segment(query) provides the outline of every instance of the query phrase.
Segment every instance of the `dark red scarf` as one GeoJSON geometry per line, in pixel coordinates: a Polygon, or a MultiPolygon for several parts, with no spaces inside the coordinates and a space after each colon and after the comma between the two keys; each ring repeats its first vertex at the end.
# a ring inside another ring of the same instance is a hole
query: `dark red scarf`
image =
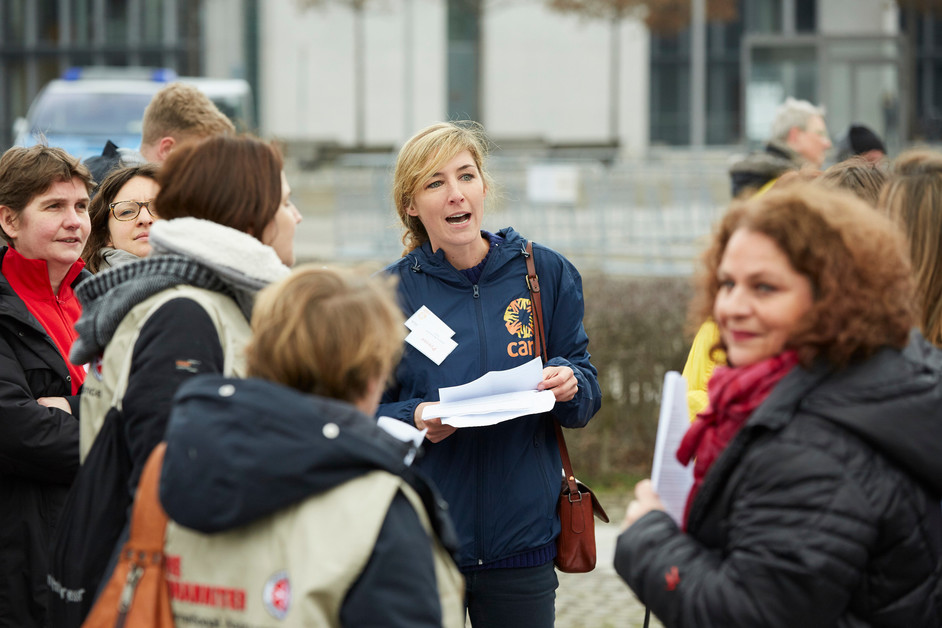
{"type": "Polygon", "coordinates": [[[695,458],[694,482],[687,499],[684,515],[685,528],[693,500],[711,466],[753,412],[768,396],[774,387],[799,361],[796,351],[789,350],[757,363],[740,368],[717,365],[708,384],[709,405],[697,417],[685,434],[677,451],[677,459],[685,465],[695,458]]]}

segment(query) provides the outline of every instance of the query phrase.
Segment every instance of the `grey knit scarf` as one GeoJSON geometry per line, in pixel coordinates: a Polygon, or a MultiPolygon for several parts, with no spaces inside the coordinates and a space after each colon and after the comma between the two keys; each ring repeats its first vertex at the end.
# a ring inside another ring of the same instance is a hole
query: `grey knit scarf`
{"type": "MultiPolygon", "coordinates": [[[[164,290],[179,285],[187,285],[222,293],[235,299],[235,293],[219,275],[206,265],[179,255],[163,255],[144,259],[110,269],[83,282],[76,288],[75,293],[82,305],[83,312],[75,326],[78,336],[71,349],[69,359],[76,364],[84,364],[102,353],[127,313],[139,303],[164,290]]],[[[251,316],[251,304],[248,310],[241,308],[247,319],[251,316]]]]}

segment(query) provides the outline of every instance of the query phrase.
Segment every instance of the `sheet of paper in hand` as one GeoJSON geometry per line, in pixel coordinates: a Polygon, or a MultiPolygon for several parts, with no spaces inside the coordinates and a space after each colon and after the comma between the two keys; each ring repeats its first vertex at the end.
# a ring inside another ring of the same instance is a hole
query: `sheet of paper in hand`
{"type": "Polygon", "coordinates": [[[502,371],[492,371],[467,384],[439,389],[439,396],[441,403],[424,407],[421,419],[442,418],[442,423],[456,427],[479,427],[491,425],[522,416],[550,411],[555,406],[555,394],[550,390],[538,391],[537,387],[542,380],[542,362],[538,357],[520,366],[502,371]]]}

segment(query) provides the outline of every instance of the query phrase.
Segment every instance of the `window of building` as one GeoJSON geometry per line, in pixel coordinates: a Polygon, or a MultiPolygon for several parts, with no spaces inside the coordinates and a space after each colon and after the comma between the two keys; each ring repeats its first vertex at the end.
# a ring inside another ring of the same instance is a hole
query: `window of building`
{"type": "Polygon", "coordinates": [[[479,102],[480,22],[480,2],[475,0],[448,0],[447,58],[448,86],[447,104],[449,117],[453,119],[465,119],[480,120],[479,102]]]}
{"type": "Polygon", "coordinates": [[[815,32],[817,28],[817,0],[794,0],[795,4],[795,28],[798,33],[806,33],[815,32]]]}
{"type": "Polygon", "coordinates": [[[126,0],[106,0],[105,34],[106,40],[112,45],[124,45],[128,42],[129,36],[128,31],[129,27],[128,22],[128,9],[126,0]]]}
{"type": "Polygon", "coordinates": [[[740,2],[741,15],[747,32],[761,34],[781,33],[783,29],[782,0],[753,0],[752,2],[740,2]]]}
{"type": "Polygon", "coordinates": [[[12,141],[12,123],[15,118],[26,115],[30,103],[47,81],[60,76],[67,67],[100,65],[123,66],[131,64],[170,67],[181,75],[200,75],[202,0],[29,0],[0,0],[0,122],[0,144],[9,145],[12,141]]]}
{"type": "Polygon", "coordinates": [[[36,4],[35,9],[37,13],[38,37],[38,41],[44,44],[51,45],[59,44],[60,40],[59,5],[58,0],[39,0],[36,4]]]}
{"type": "Polygon", "coordinates": [[[25,43],[25,30],[23,27],[26,21],[26,6],[24,2],[0,2],[0,46],[7,47],[12,47],[16,45],[21,45],[25,43]]]}
{"type": "MultiPolygon", "coordinates": [[[[650,132],[651,143],[673,145],[686,145],[690,143],[691,122],[690,48],[690,29],[675,36],[651,35],[650,112],[651,125],[650,132]]],[[[739,143],[742,134],[740,95],[741,84],[740,55],[742,35],[742,20],[727,23],[710,23],[707,28],[706,143],[714,145],[739,143]]]]}
{"type": "Polygon", "coordinates": [[[942,141],[942,19],[930,13],[923,14],[913,9],[900,10],[901,31],[908,36],[914,44],[914,108],[915,115],[911,129],[913,139],[924,141],[942,141]]]}
{"type": "Polygon", "coordinates": [[[87,45],[94,40],[92,8],[92,0],[73,0],[70,4],[69,16],[70,30],[70,39],[73,45],[87,45]]]}
{"type": "Polygon", "coordinates": [[[163,0],[151,0],[144,3],[142,7],[141,40],[143,44],[161,44],[163,36],[163,20],[164,4],[163,0]]]}

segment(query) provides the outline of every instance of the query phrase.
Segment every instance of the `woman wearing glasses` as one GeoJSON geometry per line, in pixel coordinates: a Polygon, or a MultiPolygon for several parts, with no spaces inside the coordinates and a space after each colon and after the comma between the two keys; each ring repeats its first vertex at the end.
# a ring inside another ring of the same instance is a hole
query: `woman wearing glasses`
{"type": "Polygon", "coordinates": [[[150,163],[118,169],[109,174],[101,184],[89,207],[91,232],[82,255],[89,270],[94,273],[145,257],[150,253],[150,230],[156,218],[152,202],[160,188],[157,182],[158,166],[150,163]]]}

